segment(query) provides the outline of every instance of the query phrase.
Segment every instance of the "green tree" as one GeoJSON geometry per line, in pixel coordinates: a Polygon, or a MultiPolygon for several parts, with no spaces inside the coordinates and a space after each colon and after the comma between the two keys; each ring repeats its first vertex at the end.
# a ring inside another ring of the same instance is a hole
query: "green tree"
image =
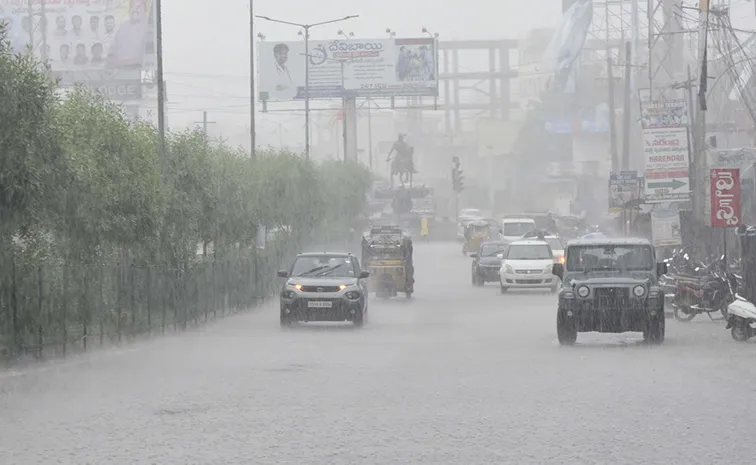
{"type": "Polygon", "coordinates": [[[56,195],[56,188],[60,179],[61,150],[56,135],[54,118],[50,111],[56,104],[55,85],[49,81],[46,75],[38,70],[38,63],[26,55],[13,55],[5,36],[4,27],[0,24],[0,222],[0,249],[7,250],[12,237],[25,237],[37,234],[36,223],[46,221],[46,212],[56,195]]]}

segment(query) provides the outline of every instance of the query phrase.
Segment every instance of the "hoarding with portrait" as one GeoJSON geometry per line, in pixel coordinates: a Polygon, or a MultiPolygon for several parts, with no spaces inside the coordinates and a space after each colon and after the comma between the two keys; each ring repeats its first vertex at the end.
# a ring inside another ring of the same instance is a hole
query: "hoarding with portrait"
{"type": "Polygon", "coordinates": [[[156,60],[154,16],[154,0],[31,0],[31,8],[28,0],[0,0],[0,20],[6,24],[7,37],[14,51],[21,53],[29,47],[35,56],[46,61],[53,74],[102,70],[137,69],[154,69],[156,60]]]}
{"type": "Polygon", "coordinates": [[[413,96],[438,96],[438,71],[436,41],[430,38],[413,39],[385,39],[310,41],[307,50],[304,42],[263,42],[259,44],[258,51],[259,74],[258,78],[259,100],[283,101],[304,99],[307,89],[310,98],[321,98],[413,96]],[[309,73],[309,86],[304,85],[309,73]]]}

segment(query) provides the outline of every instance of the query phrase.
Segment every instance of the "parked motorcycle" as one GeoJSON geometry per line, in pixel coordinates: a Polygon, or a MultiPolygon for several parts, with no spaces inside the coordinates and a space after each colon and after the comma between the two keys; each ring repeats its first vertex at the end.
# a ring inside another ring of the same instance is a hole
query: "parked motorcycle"
{"type": "Polygon", "coordinates": [[[735,298],[735,291],[738,285],[737,279],[734,274],[725,269],[723,265],[725,257],[723,255],[720,259],[702,268],[698,267],[695,270],[700,276],[681,276],[677,278],[677,285],[673,303],[675,319],[682,322],[688,322],[700,314],[705,313],[712,319],[712,313],[720,312],[726,320],[728,313],[728,306],[735,298]]]}
{"type": "Polygon", "coordinates": [[[728,307],[727,329],[731,329],[731,334],[734,340],[741,342],[746,342],[756,334],[756,305],[736,293],[735,299],[728,307]]]}

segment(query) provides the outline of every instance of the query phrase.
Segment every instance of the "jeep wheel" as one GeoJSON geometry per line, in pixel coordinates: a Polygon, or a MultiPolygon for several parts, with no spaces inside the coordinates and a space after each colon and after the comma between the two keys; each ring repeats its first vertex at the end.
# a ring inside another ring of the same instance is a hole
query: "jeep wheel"
{"type": "Polygon", "coordinates": [[[364,310],[361,310],[356,313],[355,313],[352,321],[354,326],[358,328],[360,328],[364,326],[365,317],[364,312],[364,310]]]}
{"type": "Polygon", "coordinates": [[[567,316],[567,312],[560,308],[557,315],[557,334],[560,345],[574,345],[577,338],[577,322],[574,317],[567,316]]]}
{"type": "Polygon", "coordinates": [[[650,344],[658,345],[663,343],[665,338],[665,320],[663,316],[659,317],[648,320],[646,329],[643,332],[643,337],[646,342],[650,344]]]}
{"type": "Polygon", "coordinates": [[[483,286],[485,281],[483,279],[481,275],[476,272],[473,272],[472,278],[472,282],[473,286],[479,287],[483,286]]]}
{"type": "Polygon", "coordinates": [[[282,328],[289,327],[291,326],[293,322],[291,318],[288,314],[286,314],[284,310],[280,310],[280,325],[282,328]]]}

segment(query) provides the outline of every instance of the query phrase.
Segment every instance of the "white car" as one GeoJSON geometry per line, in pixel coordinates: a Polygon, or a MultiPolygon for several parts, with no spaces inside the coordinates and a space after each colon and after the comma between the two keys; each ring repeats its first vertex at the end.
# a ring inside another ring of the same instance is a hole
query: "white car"
{"type": "Polygon", "coordinates": [[[561,240],[558,236],[548,235],[543,238],[549,245],[552,251],[554,260],[555,262],[564,263],[564,246],[561,240]]]}
{"type": "Polygon", "coordinates": [[[530,218],[520,217],[506,217],[501,220],[501,239],[510,242],[521,238],[526,234],[536,229],[536,224],[534,220],[530,218]]]}
{"type": "Polygon", "coordinates": [[[532,231],[524,236],[522,239],[539,240],[545,240],[551,248],[555,264],[556,263],[564,263],[564,245],[560,237],[556,235],[550,234],[540,231],[532,231]]]}
{"type": "Polygon", "coordinates": [[[559,286],[558,278],[552,274],[552,267],[554,263],[554,254],[547,241],[538,239],[522,239],[511,242],[501,256],[502,262],[500,269],[500,280],[501,292],[505,293],[510,289],[522,289],[547,288],[557,293],[559,286]]]}

